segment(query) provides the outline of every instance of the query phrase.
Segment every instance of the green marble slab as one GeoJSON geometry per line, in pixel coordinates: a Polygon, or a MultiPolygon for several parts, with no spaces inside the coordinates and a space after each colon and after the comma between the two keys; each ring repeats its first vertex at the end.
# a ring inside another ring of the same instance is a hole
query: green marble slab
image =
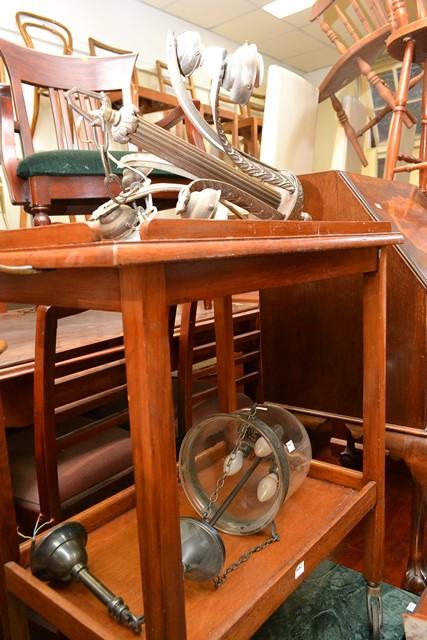
{"type": "MultiPolygon", "coordinates": [[[[277,610],[257,632],[251,640],[370,640],[366,604],[366,591],[364,577],[360,573],[325,560],[277,610]]],[[[403,631],[402,615],[410,602],[416,602],[419,598],[405,591],[383,583],[382,594],[384,621],[381,640],[403,640],[403,631]]]]}

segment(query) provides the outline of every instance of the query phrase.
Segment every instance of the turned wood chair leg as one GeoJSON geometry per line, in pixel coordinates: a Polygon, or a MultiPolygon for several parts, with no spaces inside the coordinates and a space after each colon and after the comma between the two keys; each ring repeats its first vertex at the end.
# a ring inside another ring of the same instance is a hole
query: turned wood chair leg
{"type": "Polygon", "coordinates": [[[356,447],[356,440],[348,426],[346,425],[347,436],[346,439],[346,446],[339,456],[341,465],[347,468],[358,470],[362,469],[363,459],[362,453],[356,447]]]}
{"type": "Polygon", "coordinates": [[[409,87],[410,75],[414,52],[415,43],[413,40],[409,40],[406,45],[398,88],[397,92],[395,105],[389,131],[389,141],[384,173],[384,178],[392,181],[398,157],[401,138],[403,119],[405,113],[409,87]]]}
{"type": "Polygon", "coordinates": [[[28,214],[25,212],[23,208],[20,209],[19,220],[19,228],[27,228],[27,221],[28,223],[27,216],[28,214]]]}
{"type": "Polygon", "coordinates": [[[32,208],[32,213],[34,217],[34,226],[43,226],[51,224],[51,221],[49,215],[49,207],[45,205],[37,205],[32,208]]]}
{"type": "Polygon", "coordinates": [[[425,516],[427,493],[427,487],[423,487],[413,476],[412,515],[411,524],[410,547],[407,569],[405,575],[404,588],[410,591],[419,593],[423,591],[427,583],[427,570],[424,559],[424,542],[425,516]]]}

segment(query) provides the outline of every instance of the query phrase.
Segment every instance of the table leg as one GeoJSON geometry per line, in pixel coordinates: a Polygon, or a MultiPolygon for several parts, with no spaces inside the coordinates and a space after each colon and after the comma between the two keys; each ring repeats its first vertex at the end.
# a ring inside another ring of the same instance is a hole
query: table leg
{"type": "Polygon", "coordinates": [[[379,253],[378,271],[364,275],[363,292],[363,371],[364,377],[363,404],[364,446],[363,475],[365,481],[375,481],[377,485],[376,507],[366,516],[366,529],[364,563],[364,575],[368,582],[377,583],[381,581],[384,561],[384,526],[385,504],[384,500],[385,488],[385,334],[386,310],[386,250],[382,249],[379,253]]]}
{"type": "Polygon", "coordinates": [[[28,624],[27,609],[23,602],[12,593],[8,591],[7,595],[8,615],[8,630],[1,636],[2,640],[30,640],[29,626],[28,624]]]}
{"type": "Polygon", "coordinates": [[[214,299],[215,330],[218,383],[218,390],[219,410],[225,412],[233,411],[237,409],[236,400],[235,366],[234,357],[234,333],[232,309],[232,296],[226,296],[214,299]]]}
{"type": "Polygon", "coordinates": [[[138,532],[146,624],[146,637],[151,640],[181,640],[186,637],[179,523],[176,468],[175,433],[173,414],[168,322],[164,266],[151,265],[139,267],[135,266],[124,267],[120,272],[121,302],[122,307],[129,407],[134,463],[138,532]]]}

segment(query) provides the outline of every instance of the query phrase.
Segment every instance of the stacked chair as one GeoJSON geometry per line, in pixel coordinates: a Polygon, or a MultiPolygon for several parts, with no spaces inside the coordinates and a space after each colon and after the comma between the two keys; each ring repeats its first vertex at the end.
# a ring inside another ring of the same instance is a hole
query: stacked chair
{"type": "MultiPolygon", "coordinates": [[[[16,22],[20,33],[26,46],[32,49],[36,49],[34,38],[34,34],[43,35],[47,34],[60,44],[64,55],[73,55],[73,39],[70,30],[63,24],[50,18],[29,12],[21,11],[16,12],[16,22]]],[[[34,105],[31,124],[31,131],[34,135],[40,110],[40,99],[43,94],[43,89],[40,87],[35,87],[34,101],[34,105]]]]}
{"type": "Polygon", "coordinates": [[[388,148],[385,169],[385,177],[392,180],[396,174],[403,172],[419,171],[419,185],[425,192],[427,188],[427,78],[426,71],[427,49],[427,6],[424,0],[416,0],[416,7],[417,14],[415,20],[410,21],[408,2],[390,2],[392,32],[387,41],[387,50],[392,57],[398,60],[402,60],[402,68],[389,133],[388,148]],[[411,67],[413,63],[419,63],[425,70],[413,78],[412,85],[422,77],[423,85],[422,111],[420,115],[421,119],[421,136],[419,157],[414,157],[398,154],[401,148],[402,132],[409,89],[411,88],[411,67]],[[407,164],[397,167],[397,160],[405,160],[407,164]]]}
{"type": "MultiPolygon", "coordinates": [[[[392,29],[388,9],[381,0],[351,0],[343,11],[336,0],[319,0],[313,4],[311,20],[316,20],[329,41],[333,43],[340,57],[327,74],[319,87],[319,102],[329,98],[346,135],[364,166],[368,164],[359,141],[360,137],[397,106],[398,99],[371,66],[386,50],[386,40],[392,29]],[[336,93],[358,77],[364,76],[372,88],[384,102],[385,106],[378,116],[359,127],[349,119],[343,106],[336,93]]],[[[414,116],[403,108],[402,120],[408,128],[413,127],[415,122],[414,116]]]]}
{"type": "MultiPolygon", "coordinates": [[[[124,101],[131,102],[131,82],[136,56],[132,54],[110,58],[92,58],[88,61],[72,56],[56,56],[21,47],[5,40],[0,40],[0,51],[10,79],[10,86],[4,84],[0,90],[2,148],[4,173],[12,202],[21,206],[34,217],[34,225],[49,224],[51,214],[87,213],[110,197],[112,191],[105,186],[103,166],[94,141],[94,134],[85,126],[81,127],[75,112],[69,109],[64,92],[77,84],[83,88],[98,91],[119,91],[124,101]],[[24,98],[23,87],[24,83],[42,87],[48,92],[55,129],[57,150],[35,153],[31,127],[24,98]],[[15,144],[15,133],[19,135],[24,159],[19,160],[15,144]]],[[[126,151],[117,153],[122,156],[126,151]]]]}

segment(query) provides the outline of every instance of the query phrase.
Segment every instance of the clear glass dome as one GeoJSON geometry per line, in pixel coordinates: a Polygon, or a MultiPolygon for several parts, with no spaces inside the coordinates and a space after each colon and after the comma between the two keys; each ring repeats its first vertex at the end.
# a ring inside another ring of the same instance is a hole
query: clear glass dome
{"type": "Polygon", "coordinates": [[[185,494],[197,512],[215,527],[227,533],[241,535],[254,533],[261,530],[273,521],[284,500],[300,486],[308,472],[311,459],[311,447],[306,431],[298,419],[278,405],[266,403],[253,409],[245,409],[229,414],[216,414],[205,419],[191,429],[184,439],[180,450],[179,465],[180,478],[185,494]]]}

